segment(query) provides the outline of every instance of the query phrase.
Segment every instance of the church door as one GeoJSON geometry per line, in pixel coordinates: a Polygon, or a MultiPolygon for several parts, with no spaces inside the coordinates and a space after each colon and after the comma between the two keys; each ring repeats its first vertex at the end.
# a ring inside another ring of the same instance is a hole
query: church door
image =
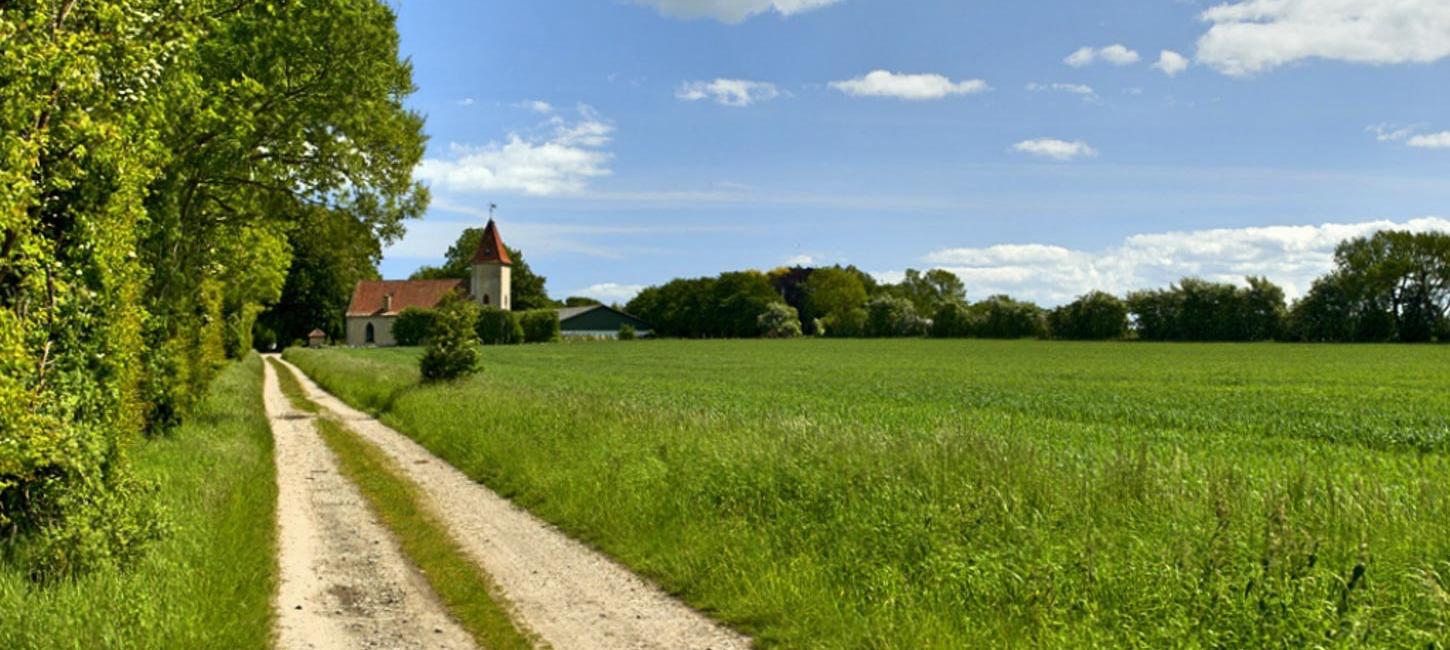
{"type": "Polygon", "coordinates": [[[373,323],[367,323],[365,330],[365,344],[371,344],[375,343],[375,329],[373,323]]]}

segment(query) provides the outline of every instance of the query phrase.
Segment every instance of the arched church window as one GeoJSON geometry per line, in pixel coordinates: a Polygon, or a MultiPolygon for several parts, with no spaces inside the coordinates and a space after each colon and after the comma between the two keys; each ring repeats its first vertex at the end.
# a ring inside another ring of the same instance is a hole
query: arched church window
{"type": "Polygon", "coordinates": [[[375,343],[375,329],[373,323],[367,323],[365,330],[365,343],[370,344],[375,343]]]}
{"type": "Polygon", "coordinates": [[[490,303],[490,297],[488,294],[484,294],[483,297],[483,301],[482,301],[484,305],[489,305],[490,303]]]}

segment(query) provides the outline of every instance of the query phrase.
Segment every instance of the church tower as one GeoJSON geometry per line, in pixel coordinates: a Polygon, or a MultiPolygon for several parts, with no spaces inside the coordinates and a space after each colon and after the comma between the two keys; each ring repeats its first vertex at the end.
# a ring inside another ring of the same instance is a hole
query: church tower
{"type": "Polygon", "coordinates": [[[501,309],[507,311],[512,309],[511,291],[511,271],[512,261],[500,236],[495,221],[491,217],[485,229],[482,239],[472,261],[471,285],[472,296],[475,302],[485,307],[501,309]]]}

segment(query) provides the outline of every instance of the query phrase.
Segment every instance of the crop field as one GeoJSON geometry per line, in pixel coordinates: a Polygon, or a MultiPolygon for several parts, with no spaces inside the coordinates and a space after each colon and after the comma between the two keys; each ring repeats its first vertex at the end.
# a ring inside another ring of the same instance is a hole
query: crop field
{"type": "Polygon", "coordinates": [[[416,350],[290,350],[286,355],[332,392],[382,418],[469,474],[768,646],[850,648],[1065,647],[1450,647],[1450,347],[1094,344],[923,340],[853,340],[600,343],[487,348],[483,374],[457,384],[419,385],[416,350]]]}

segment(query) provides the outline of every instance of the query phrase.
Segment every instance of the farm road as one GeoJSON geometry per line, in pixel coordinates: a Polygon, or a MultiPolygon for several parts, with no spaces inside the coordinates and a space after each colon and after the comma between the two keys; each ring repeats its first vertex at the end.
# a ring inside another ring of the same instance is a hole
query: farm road
{"type": "Polygon", "coordinates": [[[519,624],[556,650],[584,649],[595,650],[636,649],[725,650],[750,648],[749,639],[713,622],[616,563],[519,508],[436,457],[415,442],[322,390],[295,366],[285,364],[297,375],[311,399],[343,420],[354,431],[386,453],[427,496],[465,553],[495,580],[519,624]]]}
{"type": "Polygon", "coordinates": [[[277,647],[281,650],[374,648],[423,649],[474,649],[471,637],[454,622],[429,590],[425,579],[413,568],[355,487],[340,472],[334,457],[316,431],[312,416],[295,410],[280,389],[270,364],[264,364],[264,401],[273,432],[279,488],[278,506],[280,585],[275,604],[278,624],[277,647]]]}

